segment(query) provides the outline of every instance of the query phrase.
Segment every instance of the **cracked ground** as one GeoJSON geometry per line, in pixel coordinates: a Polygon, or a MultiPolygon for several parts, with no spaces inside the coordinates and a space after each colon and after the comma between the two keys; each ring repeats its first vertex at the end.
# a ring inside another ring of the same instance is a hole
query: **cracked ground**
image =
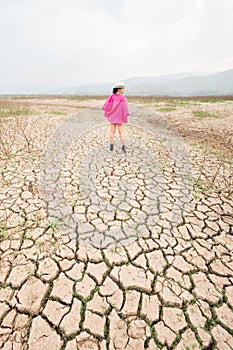
{"type": "Polygon", "coordinates": [[[0,142],[1,168],[0,201],[0,257],[0,350],[80,350],[202,349],[233,350],[233,260],[232,148],[233,103],[229,101],[153,101],[138,101],[129,105],[131,115],[126,129],[127,153],[122,153],[117,135],[113,152],[109,152],[109,127],[101,110],[103,100],[66,98],[30,98],[0,99],[0,142]]]}

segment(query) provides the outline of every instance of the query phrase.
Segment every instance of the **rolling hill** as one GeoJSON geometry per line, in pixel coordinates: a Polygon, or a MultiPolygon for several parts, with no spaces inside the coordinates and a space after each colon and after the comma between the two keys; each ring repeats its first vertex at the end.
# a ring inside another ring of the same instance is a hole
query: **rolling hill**
{"type": "MultiPolygon", "coordinates": [[[[212,95],[216,96],[221,95],[233,95],[233,69],[228,70],[216,73],[203,75],[195,75],[188,73],[175,74],[171,75],[150,77],[151,76],[141,77],[134,77],[124,80],[126,85],[126,95],[157,95],[180,96],[199,96],[212,95]]],[[[86,95],[110,95],[113,83],[103,83],[101,84],[79,85],[79,86],[60,89],[52,92],[54,94],[71,95],[69,94],[86,95]]]]}

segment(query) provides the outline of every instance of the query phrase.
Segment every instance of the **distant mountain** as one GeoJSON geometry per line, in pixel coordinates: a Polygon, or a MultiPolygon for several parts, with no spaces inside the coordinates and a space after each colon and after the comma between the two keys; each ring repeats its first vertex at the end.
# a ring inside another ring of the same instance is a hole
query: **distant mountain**
{"type": "MultiPolygon", "coordinates": [[[[222,72],[203,75],[194,75],[190,73],[185,73],[162,76],[149,77],[151,76],[143,77],[135,77],[124,80],[126,85],[126,95],[157,95],[180,96],[193,96],[216,95],[214,96],[223,95],[229,95],[233,94],[233,68],[222,72]]],[[[83,85],[61,89],[51,92],[51,93],[55,94],[70,95],[68,94],[87,95],[110,95],[113,83],[104,83],[102,84],[83,85]]]]}

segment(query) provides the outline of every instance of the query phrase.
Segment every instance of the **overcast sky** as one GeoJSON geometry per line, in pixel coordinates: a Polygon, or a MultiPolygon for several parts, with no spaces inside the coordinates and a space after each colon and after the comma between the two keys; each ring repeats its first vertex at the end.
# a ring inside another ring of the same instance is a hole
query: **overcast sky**
{"type": "Polygon", "coordinates": [[[233,68],[233,0],[0,0],[0,93],[21,93],[38,92],[89,83],[112,82],[136,76],[153,76],[184,72],[215,72],[233,68]]]}

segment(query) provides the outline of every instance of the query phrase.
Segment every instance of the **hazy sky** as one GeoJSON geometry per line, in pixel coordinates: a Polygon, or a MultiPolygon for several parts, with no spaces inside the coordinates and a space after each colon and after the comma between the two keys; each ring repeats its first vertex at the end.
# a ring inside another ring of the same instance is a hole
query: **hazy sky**
{"type": "Polygon", "coordinates": [[[0,0],[0,31],[1,35],[0,48],[0,93],[42,92],[47,90],[77,85],[87,83],[112,82],[136,76],[152,76],[183,72],[213,72],[233,68],[233,0],[0,0]]]}

